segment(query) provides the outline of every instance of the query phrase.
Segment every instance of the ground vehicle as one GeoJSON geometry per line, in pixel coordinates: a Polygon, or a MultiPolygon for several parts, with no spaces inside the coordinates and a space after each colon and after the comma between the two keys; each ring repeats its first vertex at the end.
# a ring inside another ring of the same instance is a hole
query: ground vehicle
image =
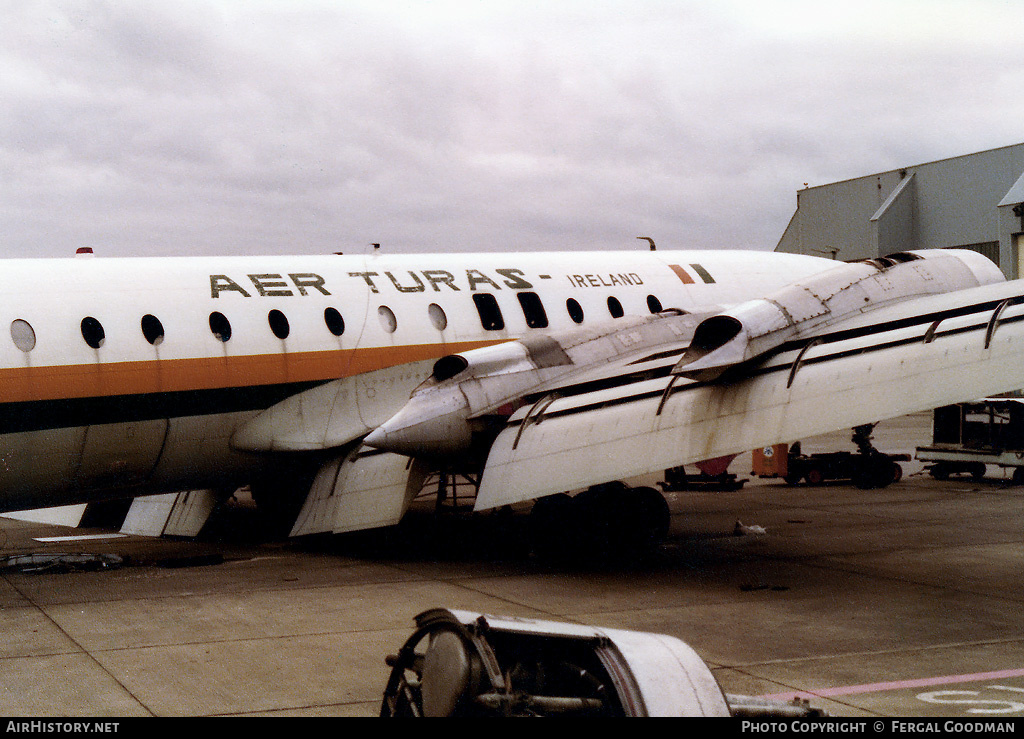
{"type": "Polygon", "coordinates": [[[909,455],[892,455],[876,452],[868,454],[843,451],[808,455],[791,454],[788,460],[788,471],[784,478],[788,484],[798,484],[802,479],[812,486],[830,480],[852,480],[858,487],[867,488],[885,487],[900,480],[904,471],[897,461],[909,461],[909,455]]]}
{"type": "Polygon", "coordinates": [[[772,450],[776,459],[772,469],[775,474],[762,476],[782,476],[787,483],[792,485],[804,481],[812,485],[835,480],[851,480],[860,488],[880,488],[899,481],[903,473],[899,461],[909,461],[911,456],[904,454],[887,454],[879,451],[872,446],[870,433],[873,428],[872,424],[855,427],[851,440],[858,446],[858,452],[840,451],[806,455],[802,453],[799,441],[786,448],[776,448],[772,450]],[[784,463],[780,458],[784,452],[784,463]]]}
{"type": "Polygon", "coordinates": [[[936,479],[946,479],[954,474],[966,473],[978,480],[985,476],[986,466],[990,464],[1005,468],[1013,468],[1013,480],[1019,483],[1024,482],[1024,398],[986,398],[978,401],[939,407],[933,413],[933,437],[931,446],[917,447],[916,458],[929,464],[929,473],[936,479]]]}

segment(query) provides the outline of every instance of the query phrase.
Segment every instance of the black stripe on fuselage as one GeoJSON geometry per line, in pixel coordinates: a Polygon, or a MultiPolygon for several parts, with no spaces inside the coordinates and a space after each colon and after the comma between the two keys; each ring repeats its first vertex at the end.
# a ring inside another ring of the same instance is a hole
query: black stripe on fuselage
{"type": "Polygon", "coordinates": [[[213,415],[236,412],[260,411],[293,395],[324,383],[314,381],[258,386],[225,388],[84,398],[16,402],[0,405],[0,434],[46,430],[60,428],[134,422],[179,417],[213,415]]]}

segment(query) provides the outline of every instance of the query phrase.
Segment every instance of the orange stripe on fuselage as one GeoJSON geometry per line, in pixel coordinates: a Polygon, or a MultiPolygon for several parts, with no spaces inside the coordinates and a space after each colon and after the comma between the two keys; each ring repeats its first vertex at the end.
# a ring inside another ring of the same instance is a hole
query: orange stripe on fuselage
{"type": "Polygon", "coordinates": [[[507,341],[497,340],[311,352],[157,360],[13,368],[0,369],[0,403],[146,394],[322,381],[328,381],[416,361],[426,360],[507,341]]]}

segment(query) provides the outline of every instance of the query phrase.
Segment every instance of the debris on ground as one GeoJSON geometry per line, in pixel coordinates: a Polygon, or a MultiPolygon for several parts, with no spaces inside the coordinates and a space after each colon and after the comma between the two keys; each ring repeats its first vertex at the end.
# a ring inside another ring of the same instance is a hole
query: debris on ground
{"type": "Polygon", "coordinates": [[[29,574],[80,572],[116,569],[125,564],[125,559],[117,555],[109,554],[69,553],[35,553],[8,556],[0,559],[0,571],[16,571],[29,574]]]}

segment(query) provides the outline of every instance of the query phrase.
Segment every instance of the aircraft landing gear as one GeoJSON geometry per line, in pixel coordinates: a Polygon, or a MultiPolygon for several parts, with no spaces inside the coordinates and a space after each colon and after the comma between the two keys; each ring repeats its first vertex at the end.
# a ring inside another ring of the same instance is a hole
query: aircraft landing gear
{"type": "Polygon", "coordinates": [[[601,561],[633,558],[650,552],[664,540],[669,531],[670,513],[666,499],[655,489],[648,487],[632,488],[619,481],[592,487],[574,497],[564,494],[548,496],[536,502],[530,516],[530,536],[533,552],[544,558],[574,558],[586,561],[601,561]]]}
{"type": "Polygon", "coordinates": [[[854,473],[852,478],[854,483],[858,488],[865,489],[884,488],[902,479],[902,467],[886,455],[877,453],[866,458],[854,473]]]}

